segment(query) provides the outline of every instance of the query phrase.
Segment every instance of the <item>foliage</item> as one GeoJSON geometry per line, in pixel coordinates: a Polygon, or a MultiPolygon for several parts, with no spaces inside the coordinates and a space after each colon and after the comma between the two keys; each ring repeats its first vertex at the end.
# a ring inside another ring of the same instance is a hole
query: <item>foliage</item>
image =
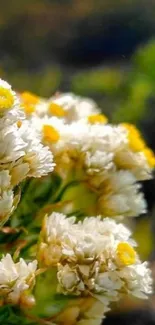
{"type": "Polygon", "coordinates": [[[23,70],[19,70],[14,71],[10,70],[5,71],[1,70],[0,73],[1,78],[6,79],[11,83],[13,84],[17,91],[22,91],[26,89],[31,89],[32,92],[37,93],[41,96],[51,96],[55,91],[59,89],[62,79],[62,73],[58,67],[54,66],[48,66],[48,67],[44,69],[37,72],[29,73],[29,71],[23,70]]]}

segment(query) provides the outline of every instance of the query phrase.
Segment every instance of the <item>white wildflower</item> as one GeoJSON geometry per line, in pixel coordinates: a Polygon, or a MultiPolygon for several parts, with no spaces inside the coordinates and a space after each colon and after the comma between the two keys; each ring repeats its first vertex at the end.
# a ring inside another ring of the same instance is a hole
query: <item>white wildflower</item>
{"type": "MultiPolygon", "coordinates": [[[[50,99],[50,105],[55,104],[62,108],[64,111],[64,117],[68,123],[69,122],[79,120],[93,114],[98,114],[99,110],[96,103],[92,100],[87,98],[83,98],[79,96],[77,96],[71,93],[65,93],[67,94],[63,94],[57,95],[55,96],[50,99]]],[[[59,110],[53,109],[55,113],[59,110]]],[[[52,115],[52,109],[51,110],[50,109],[52,115]]],[[[55,115],[58,116],[58,115],[59,114],[55,115]]]]}
{"type": "Polygon", "coordinates": [[[1,295],[5,302],[8,302],[14,304],[20,303],[20,298],[21,300],[23,295],[28,289],[33,288],[35,279],[35,274],[37,266],[37,262],[36,261],[26,264],[26,262],[22,259],[21,258],[19,262],[15,263],[14,263],[10,254],[8,254],[2,258],[0,262],[0,289],[1,295]]]}
{"type": "Polygon", "coordinates": [[[148,297],[149,296],[147,295],[152,293],[152,289],[153,281],[151,275],[151,271],[148,267],[148,263],[147,262],[143,262],[145,263],[135,265],[131,265],[120,270],[119,275],[125,282],[126,280],[128,294],[129,293],[138,298],[145,299],[148,297]]]}
{"type": "Polygon", "coordinates": [[[0,79],[0,207],[1,225],[5,222],[13,211],[16,206],[18,199],[15,198],[14,191],[14,187],[24,180],[27,177],[40,177],[53,171],[55,165],[53,162],[53,156],[49,148],[44,146],[41,142],[40,136],[33,126],[32,122],[26,120],[24,113],[21,108],[19,99],[16,93],[12,90],[10,85],[4,81],[0,79]],[[4,189],[4,178],[6,177],[7,186],[4,189]]]}
{"type": "Polygon", "coordinates": [[[14,122],[18,120],[22,120],[24,117],[24,116],[19,106],[19,100],[16,94],[12,89],[10,85],[5,81],[1,79],[0,80],[0,130],[5,126],[13,124],[14,122]]]}
{"type": "Polygon", "coordinates": [[[39,247],[39,257],[43,265],[58,266],[58,271],[57,275],[58,281],[58,291],[65,293],[63,294],[87,295],[92,294],[97,298],[107,303],[111,301],[120,299],[123,293],[129,292],[142,298],[144,292],[146,295],[151,293],[151,286],[152,282],[150,274],[146,264],[142,264],[134,248],[136,244],[131,237],[131,233],[126,227],[121,224],[117,224],[114,220],[97,218],[93,217],[87,218],[82,222],[75,223],[75,218],[65,218],[63,214],[53,213],[49,218],[45,220],[42,231],[41,240],[39,247]],[[58,254],[56,259],[57,252],[58,254]]]}
{"type": "Polygon", "coordinates": [[[14,162],[20,158],[24,156],[25,152],[26,151],[24,151],[27,145],[21,137],[20,134],[19,130],[16,123],[13,123],[15,124],[9,126],[9,125],[0,130],[0,163],[10,163],[14,162]]]}

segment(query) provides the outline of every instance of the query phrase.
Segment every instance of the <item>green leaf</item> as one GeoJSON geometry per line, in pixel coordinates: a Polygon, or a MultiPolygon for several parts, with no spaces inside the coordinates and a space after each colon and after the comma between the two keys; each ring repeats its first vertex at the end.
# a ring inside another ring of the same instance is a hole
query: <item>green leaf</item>
{"type": "Polygon", "coordinates": [[[5,325],[37,325],[37,324],[34,320],[34,322],[26,318],[25,314],[23,313],[22,312],[18,307],[14,307],[10,305],[5,305],[1,307],[0,308],[0,324],[5,325]]]}

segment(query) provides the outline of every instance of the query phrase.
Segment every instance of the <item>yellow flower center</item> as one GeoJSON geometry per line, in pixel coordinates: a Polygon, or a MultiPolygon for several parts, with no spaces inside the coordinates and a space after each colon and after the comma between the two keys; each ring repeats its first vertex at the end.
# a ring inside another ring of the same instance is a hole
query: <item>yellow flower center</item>
{"type": "Polygon", "coordinates": [[[137,152],[142,151],[145,147],[145,143],[139,131],[134,125],[127,123],[122,123],[121,125],[125,128],[127,129],[128,133],[128,139],[130,148],[135,152],[137,152]]]}
{"type": "Polygon", "coordinates": [[[44,125],[43,128],[44,140],[48,142],[52,142],[56,143],[60,138],[60,136],[57,130],[53,127],[49,125],[44,125]]]}
{"type": "Polygon", "coordinates": [[[60,117],[64,117],[66,114],[65,110],[60,106],[59,105],[55,103],[51,103],[49,106],[49,113],[55,116],[60,117]]]}
{"type": "Polygon", "coordinates": [[[146,147],[143,151],[144,154],[147,160],[148,164],[151,168],[154,168],[155,166],[155,156],[152,150],[146,147]]]}
{"type": "Polygon", "coordinates": [[[127,243],[123,242],[122,242],[118,244],[117,249],[117,255],[119,259],[120,263],[127,266],[127,265],[131,265],[135,263],[136,257],[136,253],[134,249],[127,243]]]}
{"type": "Polygon", "coordinates": [[[101,123],[102,124],[107,123],[108,120],[106,116],[102,114],[94,114],[96,115],[92,115],[88,116],[88,122],[92,124],[101,123]]]}
{"type": "Polygon", "coordinates": [[[14,102],[14,97],[10,90],[2,87],[0,87],[0,110],[7,109],[11,108],[13,106],[14,102]]]}
{"type": "Polygon", "coordinates": [[[39,97],[29,92],[23,92],[22,94],[21,92],[21,96],[20,94],[22,101],[23,99],[24,104],[30,105],[34,105],[38,104],[39,100],[39,97]]]}

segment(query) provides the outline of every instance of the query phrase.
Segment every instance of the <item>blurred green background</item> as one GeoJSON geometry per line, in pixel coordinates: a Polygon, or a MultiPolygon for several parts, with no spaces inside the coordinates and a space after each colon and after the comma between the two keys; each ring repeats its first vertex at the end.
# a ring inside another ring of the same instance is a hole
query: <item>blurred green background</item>
{"type": "MultiPolygon", "coordinates": [[[[95,99],[102,109],[112,122],[116,123],[124,121],[136,124],[142,131],[149,146],[155,151],[155,16],[155,1],[151,0],[12,0],[1,1],[0,18],[0,76],[10,82],[16,90],[21,91],[27,89],[42,96],[50,96],[57,91],[73,92],[77,94],[95,99]]],[[[143,184],[146,198],[148,202],[149,211],[147,216],[142,216],[136,221],[135,236],[140,245],[140,253],[143,258],[154,260],[155,254],[155,182],[152,180],[143,184]]]]}

